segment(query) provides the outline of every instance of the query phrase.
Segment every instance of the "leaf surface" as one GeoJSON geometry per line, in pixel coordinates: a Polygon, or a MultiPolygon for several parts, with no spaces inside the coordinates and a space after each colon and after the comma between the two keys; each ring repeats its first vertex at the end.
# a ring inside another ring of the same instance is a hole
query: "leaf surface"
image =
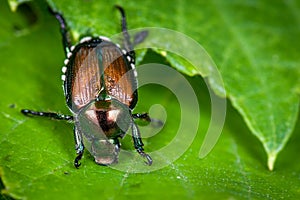
{"type": "MultiPolygon", "coordinates": [[[[61,199],[65,198],[82,199],[129,199],[179,198],[190,199],[267,199],[296,199],[300,197],[299,191],[300,163],[295,161],[298,151],[299,134],[291,135],[298,116],[299,68],[299,42],[297,38],[299,31],[299,15],[297,2],[289,1],[284,4],[274,3],[270,6],[267,1],[252,1],[227,3],[220,1],[210,3],[188,2],[166,3],[162,2],[154,4],[150,1],[140,2],[129,2],[124,6],[128,16],[128,26],[132,28],[156,26],[178,30],[190,36],[202,44],[216,62],[224,81],[228,97],[233,103],[228,105],[227,117],[222,136],[212,152],[202,160],[198,158],[199,150],[210,121],[210,100],[206,84],[199,76],[187,78],[195,90],[200,104],[201,115],[199,131],[191,146],[177,161],[162,169],[148,173],[134,174],[96,165],[90,155],[86,151],[79,171],[72,166],[75,153],[71,124],[44,119],[24,117],[19,111],[23,108],[68,113],[61,88],[60,71],[64,58],[57,22],[47,11],[45,4],[35,2],[30,4],[38,20],[27,19],[21,12],[11,13],[7,3],[1,0],[0,19],[0,53],[1,57],[0,78],[1,99],[0,104],[0,163],[1,193],[17,198],[38,199],[61,199]],[[282,152],[274,171],[268,171],[264,164],[266,158],[259,142],[252,136],[253,132],[260,140],[269,154],[269,168],[273,167],[274,159],[291,136],[289,144],[282,152]],[[243,115],[242,119],[234,107],[243,115]],[[244,124],[245,120],[251,131],[244,124]]],[[[76,37],[87,32],[109,36],[119,32],[119,14],[112,9],[115,2],[101,3],[90,1],[82,5],[75,1],[54,1],[51,5],[63,11],[76,37]]],[[[139,101],[136,112],[146,111],[154,104],[158,102],[166,108],[168,119],[163,131],[152,137],[144,140],[146,150],[151,151],[165,146],[174,137],[180,118],[179,104],[171,92],[156,86],[147,86],[139,89],[139,101]]],[[[150,51],[143,59],[167,64],[164,58],[150,51]]],[[[130,137],[126,137],[123,142],[123,148],[132,148],[130,137]]],[[[166,58],[173,65],[177,58],[166,58]]],[[[193,108],[187,107],[193,119],[194,115],[193,108]]],[[[300,129],[299,122],[293,132],[298,133],[300,129]]],[[[185,69],[178,60],[181,73],[185,69]]],[[[191,75],[191,69],[184,73],[191,75]]]]}

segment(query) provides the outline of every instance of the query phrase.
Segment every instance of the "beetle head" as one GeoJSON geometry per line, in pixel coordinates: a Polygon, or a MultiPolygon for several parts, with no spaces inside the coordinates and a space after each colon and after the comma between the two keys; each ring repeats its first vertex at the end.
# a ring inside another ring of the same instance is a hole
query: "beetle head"
{"type": "Polygon", "coordinates": [[[108,96],[104,99],[99,99],[92,101],[81,109],[78,113],[75,120],[75,126],[77,130],[83,139],[84,145],[88,150],[94,157],[96,163],[104,165],[108,165],[113,163],[117,161],[118,159],[119,148],[118,143],[118,137],[123,137],[129,128],[132,122],[132,118],[131,113],[129,108],[116,99],[112,98],[108,96]]]}

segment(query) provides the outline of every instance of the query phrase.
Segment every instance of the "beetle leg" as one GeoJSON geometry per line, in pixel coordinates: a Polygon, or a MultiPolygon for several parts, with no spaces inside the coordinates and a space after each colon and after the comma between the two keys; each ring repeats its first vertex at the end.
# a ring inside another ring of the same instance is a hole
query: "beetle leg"
{"type": "Polygon", "coordinates": [[[144,120],[148,122],[151,122],[151,119],[149,115],[147,114],[149,113],[136,113],[132,114],[132,117],[135,119],[140,119],[144,120]]]}
{"type": "Polygon", "coordinates": [[[136,45],[143,42],[148,35],[148,31],[144,30],[146,31],[142,31],[135,34],[134,37],[133,46],[137,46],[136,45]]]}
{"type": "Polygon", "coordinates": [[[142,157],[146,158],[147,161],[145,162],[147,165],[151,165],[152,163],[152,159],[149,155],[145,153],[143,147],[144,145],[141,138],[139,129],[138,129],[137,125],[133,122],[132,123],[132,136],[134,144],[134,146],[136,150],[142,157]]]}
{"type": "Polygon", "coordinates": [[[123,45],[126,51],[128,51],[129,54],[134,61],[135,59],[135,50],[134,52],[133,46],[130,40],[130,36],[127,29],[127,25],[125,13],[124,9],[120,6],[116,5],[115,6],[120,12],[122,17],[121,22],[121,27],[124,38],[123,45]]]}
{"type": "Polygon", "coordinates": [[[53,10],[49,7],[48,8],[49,10],[52,15],[54,15],[59,22],[62,36],[63,44],[65,52],[65,56],[66,55],[70,52],[71,52],[71,47],[72,45],[70,39],[70,35],[68,31],[66,22],[64,18],[61,13],[58,12],[53,10]]]}
{"type": "Polygon", "coordinates": [[[114,138],[113,141],[115,142],[113,142],[115,145],[118,152],[119,153],[121,145],[118,138],[114,138]]]}
{"type": "Polygon", "coordinates": [[[132,117],[135,119],[140,119],[148,122],[152,124],[151,125],[155,127],[159,127],[163,126],[163,122],[161,120],[150,118],[149,114],[147,113],[134,113],[136,114],[132,114],[132,117]]]}
{"type": "Polygon", "coordinates": [[[78,169],[81,164],[79,161],[80,161],[84,152],[84,147],[81,134],[77,129],[75,125],[74,130],[75,147],[76,153],[77,155],[74,161],[74,166],[78,169]]]}
{"type": "Polygon", "coordinates": [[[60,120],[73,121],[73,116],[56,113],[50,112],[42,112],[25,109],[22,109],[21,112],[22,113],[27,116],[36,116],[47,117],[53,119],[60,120]]]}
{"type": "Polygon", "coordinates": [[[116,5],[115,6],[120,12],[122,17],[121,22],[121,26],[124,38],[124,48],[129,52],[133,52],[133,48],[131,43],[130,40],[130,36],[127,29],[127,25],[125,13],[124,9],[120,6],[116,5]]]}

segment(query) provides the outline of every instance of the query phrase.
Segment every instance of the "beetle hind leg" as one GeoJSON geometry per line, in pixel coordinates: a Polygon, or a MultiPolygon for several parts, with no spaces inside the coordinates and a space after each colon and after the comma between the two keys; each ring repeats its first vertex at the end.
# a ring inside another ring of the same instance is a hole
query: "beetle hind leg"
{"type": "Polygon", "coordinates": [[[147,30],[146,30],[139,32],[134,35],[133,46],[135,46],[141,43],[145,40],[148,35],[149,34],[147,30]]]}
{"type": "Polygon", "coordinates": [[[48,8],[49,12],[53,15],[55,16],[55,17],[58,21],[60,25],[60,28],[62,36],[63,44],[66,56],[70,51],[71,53],[71,41],[70,36],[66,22],[66,21],[61,13],[58,12],[53,10],[49,7],[48,8]]]}
{"type": "Polygon", "coordinates": [[[151,157],[146,153],[144,151],[143,147],[144,145],[141,138],[139,129],[138,129],[137,125],[133,122],[132,123],[132,136],[134,144],[134,146],[136,150],[142,157],[146,159],[145,163],[148,165],[151,165],[152,163],[153,162],[151,157]]]}

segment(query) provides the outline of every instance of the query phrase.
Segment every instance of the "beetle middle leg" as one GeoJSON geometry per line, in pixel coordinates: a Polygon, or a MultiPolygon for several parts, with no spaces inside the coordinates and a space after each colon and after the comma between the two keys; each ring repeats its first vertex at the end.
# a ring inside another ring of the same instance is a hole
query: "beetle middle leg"
{"type": "Polygon", "coordinates": [[[136,150],[142,157],[146,158],[145,164],[146,163],[147,165],[151,165],[152,163],[152,159],[149,155],[145,153],[143,147],[144,145],[141,138],[140,132],[137,126],[133,121],[131,126],[132,130],[132,136],[134,144],[134,146],[136,150]]]}
{"type": "Polygon", "coordinates": [[[36,116],[45,117],[53,119],[60,120],[73,121],[73,116],[67,115],[51,112],[42,112],[25,109],[22,109],[21,112],[22,113],[27,116],[36,116]]]}
{"type": "Polygon", "coordinates": [[[135,119],[140,119],[149,123],[151,123],[151,125],[155,127],[159,127],[163,126],[163,122],[161,120],[150,118],[149,114],[147,113],[136,113],[131,115],[133,116],[132,117],[135,119]]]}
{"type": "Polygon", "coordinates": [[[132,117],[135,119],[141,119],[146,121],[150,123],[151,121],[151,119],[149,115],[147,114],[149,113],[134,113],[136,114],[132,114],[132,117]]]}

